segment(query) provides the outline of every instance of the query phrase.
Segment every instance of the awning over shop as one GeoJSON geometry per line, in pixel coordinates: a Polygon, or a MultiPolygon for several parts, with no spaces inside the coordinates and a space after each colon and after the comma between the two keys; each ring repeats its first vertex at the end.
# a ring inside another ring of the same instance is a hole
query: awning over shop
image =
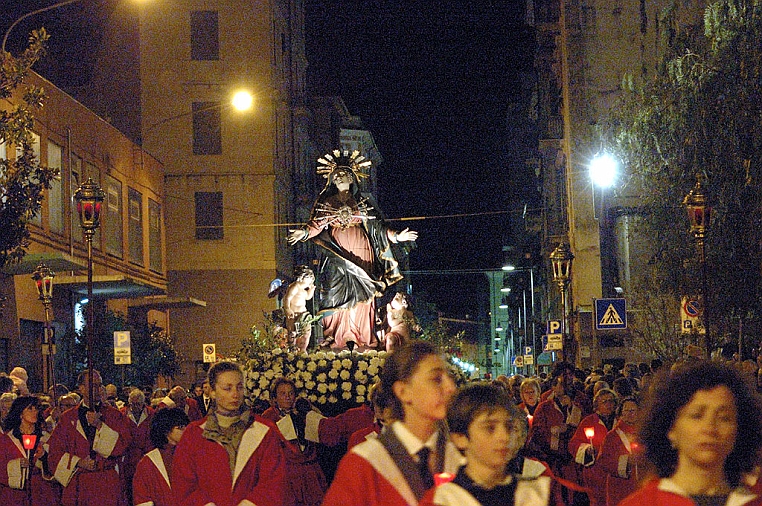
{"type": "MultiPolygon", "coordinates": [[[[98,298],[117,299],[128,299],[166,294],[166,289],[143,281],[124,274],[104,275],[93,276],[93,296],[98,298]]],[[[83,296],[87,296],[87,276],[59,276],[54,279],[57,286],[83,296]]]]}
{"type": "Polygon", "coordinates": [[[191,297],[169,297],[161,295],[157,296],[150,296],[132,300],[127,304],[131,308],[140,308],[148,310],[160,310],[197,307],[206,307],[206,301],[201,300],[191,297]]]}
{"type": "MultiPolygon", "coordinates": [[[[31,275],[42,262],[54,272],[58,274],[66,272],[71,272],[86,271],[87,267],[86,260],[76,258],[61,252],[52,252],[48,253],[31,253],[24,256],[19,263],[6,265],[3,269],[4,273],[10,275],[31,275]]],[[[56,284],[60,281],[56,280],[56,284]]]]}

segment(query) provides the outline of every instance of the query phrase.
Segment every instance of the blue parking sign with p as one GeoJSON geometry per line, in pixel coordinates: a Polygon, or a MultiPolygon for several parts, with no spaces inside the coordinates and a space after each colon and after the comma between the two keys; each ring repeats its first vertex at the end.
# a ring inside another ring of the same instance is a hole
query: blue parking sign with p
{"type": "Polygon", "coordinates": [[[561,334],[562,326],[562,320],[547,320],[547,334],[561,334]]]}

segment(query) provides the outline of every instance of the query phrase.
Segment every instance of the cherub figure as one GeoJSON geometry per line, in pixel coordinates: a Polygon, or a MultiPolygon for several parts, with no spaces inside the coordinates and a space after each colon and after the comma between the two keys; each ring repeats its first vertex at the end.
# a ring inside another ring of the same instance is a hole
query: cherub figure
{"type": "Polygon", "coordinates": [[[385,335],[386,351],[390,352],[406,343],[410,338],[411,327],[416,327],[415,318],[412,312],[409,308],[409,299],[408,295],[399,291],[387,305],[386,314],[387,323],[389,328],[385,335]]]}
{"type": "Polygon", "coordinates": [[[296,271],[296,279],[288,285],[283,300],[283,308],[286,318],[286,329],[290,332],[292,346],[301,351],[306,351],[311,337],[311,324],[313,319],[306,306],[307,301],[313,298],[316,287],[314,273],[306,266],[297,266],[296,271]]]}

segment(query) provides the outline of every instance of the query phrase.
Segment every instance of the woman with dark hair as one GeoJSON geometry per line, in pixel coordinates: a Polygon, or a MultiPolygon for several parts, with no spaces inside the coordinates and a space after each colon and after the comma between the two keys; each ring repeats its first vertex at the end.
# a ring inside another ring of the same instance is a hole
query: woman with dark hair
{"type": "Polygon", "coordinates": [[[616,424],[612,430],[606,434],[600,453],[598,463],[605,477],[605,506],[615,506],[624,498],[636,490],[643,473],[642,466],[642,452],[637,439],[636,424],[639,412],[639,403],[636,397],[627,397],[622,399],[616,410],[616,424]]]}
{"type": "Polygon", "coordinates": [[[133,503],[137,506],[174,506],[179,504],[173,499],[169,477],[171,473],[175,449],[186,427],[190,422],[188,417],[181,408],[166,408],[158,411],[154,414],[150,422],[149,436],[154,449],[145,454],[138,464],[132,481],[133,491],[133,503]]]}
{"type": "Polygon", "coordinates": [[[380,386],[380,382],[376,382],[370,388],[368,397],[370,406],[373,408],[374,418],[371,424],[357,430],[352,433],[347,444],[347,451],[359,444],[367,439],[376,438],[381,433],[382,429],[393,421],[388,408],[388,402],[380,386]]]}
{"type": "Polygon", "coordinates": [[[334,340],[333,347],[344,348],[349,340],[360,346],[375,345],[375,298],[381,296],[387,288],[403,278],[389,243],[415,241],[417,233],[407,229],[397,232],[389,228],[382,213],[370,194],[361,191],[359,179],[369,175],[364,172],[372,163],[355,152],[336,150],[319,159],[318,173],[327,179],[326,185],[316,200],[309,222],[305,228],[289,231],[288,242],[293,245],[301,241],[312,240],[320,249],[323,256],[319,268],[320,292],[319,307],[325,338],[334,340]]]}
{"type": "Polygon", "coordinates": [[[39,506],[58,504],[60,496],[60,490],[56,483],[43,478],[43,472],[47,473],[47,456],[43,445],[49,437],[42,414],[40,400],[33,396],[22,396],[15,399],[3,423],[4,434],[0,434],[0,505],[39,506]],[[24,448],[24,436],[34,436],[34,444],[32,449],[28,451],[24,448]]]}
{"type": "Polygon", "coordinates": [[[283,506],[285,496],[285,461],[277,428],[270,422],[252,414],[244,403],[243,371],[237,363],[224,361],[215,363],[209,370],[208,378],[214,403],[207,416],[188,425],[177,447],[173,460],[171,476],[172,492],[177,504],[184,506],[203,506],[211,504],[218,506],[283,506]]]}
{"type": "Polygon", "coordinates": [[[297,408],[297,391],[294,381],[285,377],[277,377],[270,386],[270,397],[272,406],[262,413],[262,417],[275,423],[287,443],[285,454],[286,459],[287,499],[286,503],[295,506],[319,506],[327,487],[327,481],[318,460],[317,446],[314,442],[306,439],[307,416],[312,407],[306,399],[300,399],[297,408]]]}
{"type": "Polygon", "coordinates": [[[392,506],[415,505],[434,484],[432,475],[444,472],[456,474],[462,458],[456,447],[450,442],[442,429],[449,401],[456,389],[447,365],[432,344],[421,341],[413,341],[388,355],[381,373],[381,389],[386,396],[393,421],[376,439],[369,439],[357,445],[341,460],[334,479],[324,499],[323,506],[392,506]]]}
{"type": "Polygon", "coordinates": [[[755,468],[762,443],[762,407],[754,394],[735,370],[721,363],[703,361],[676,368],[669,376],[656,379],[640,433],[641,444],[645,446],[645,456],[654,465],[658,477],[620,503],[624,506],[646,506],[739,505],[762,505],[762,500],[742,486],[742,476],[755,468]]]}

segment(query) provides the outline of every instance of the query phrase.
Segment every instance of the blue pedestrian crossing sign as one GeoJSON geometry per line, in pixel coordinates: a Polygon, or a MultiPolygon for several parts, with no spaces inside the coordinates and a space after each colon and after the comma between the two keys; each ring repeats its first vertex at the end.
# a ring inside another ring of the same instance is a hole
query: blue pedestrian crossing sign
{"type": "Polygon", "coordinates": [[[605,299],[595,299],[595,330],[618,330],[627,329],[626,300],[623,298],[609,298],[605,299]]]}

